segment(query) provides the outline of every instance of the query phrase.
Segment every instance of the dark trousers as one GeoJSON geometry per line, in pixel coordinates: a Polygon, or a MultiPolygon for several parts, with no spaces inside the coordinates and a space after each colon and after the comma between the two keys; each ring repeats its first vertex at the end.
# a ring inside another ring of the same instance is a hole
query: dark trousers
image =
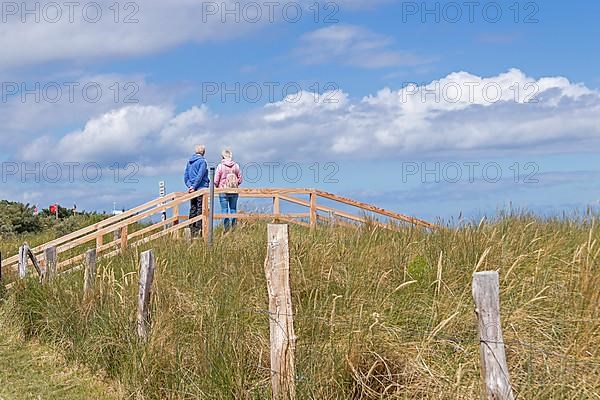
{"type": "MultiPolygon", "coordinates": [[[[191,199],[190,204],[190,209],[189,218],[191,219],[196,217],[202,214],[202,196],[197,198],[191,199]]],[[[192,237],[198,237],[202,232],[202,220],[197,222],[193,223],[190,227],[192,237]]]]}

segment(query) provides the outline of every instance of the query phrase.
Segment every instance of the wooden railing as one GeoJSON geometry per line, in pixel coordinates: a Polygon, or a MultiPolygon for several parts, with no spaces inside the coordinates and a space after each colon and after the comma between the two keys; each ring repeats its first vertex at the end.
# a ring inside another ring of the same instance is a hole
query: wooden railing
{"type": "MultiPolygon", "coordinates": [[[[71,266],[77,267],[85,259],[85,251],[94,245],[98,256],[109,257],[125,250],[170,234],[178,235],[181,230],[197,222],[202,224],[202,233],[205,238],[208,231],[209,215],[209,192],[207,188],[191,193],[173,193],[149,202],[57,239],[31,249],[34,255],[44,267],[43,251],[50,247],[56,247],[57,253],[78,253],[58,263],[58,270],[64,270],[71,266]],[[192,219],[179,214],[180,206],[195,198],[202,198],[202,214],[192,219]],[[172,216],[135,231],[129,228],[138,227],[143,220],[166,212],[172,216]],[[105,243],[105,238],[118,232],[113,238],[105,243]]],[[[428,229],[435,229],[434,225],[422,220],[376,207],[371,205],[315,189],[216,189],[214,193],[237,193],[243,198],[271,199],[271,213],[260,213],[214,214],[215,220],[230,218],[245,220],[279,220],[313,228],[321,221],[349,226],[354,226],[368,222],[389,229],[399,229],[399,224],[409,224],[428,229]],[[306,213],[282,213],[282,201],[307,208],[306,213]],[[318,203],[319,198],[349,207],[363,215],[341,210],[318,203]],[[377,218],[368,218],[365,213],[373,213],[377,218]],[[305,200],[297,196],[309,196],[305,200]],[[376,220],[383,217],[385,221],[376,220]]],[[[2,261],[3,269],[7,271],[16,271],[20,257],[16,255],[2,261]]]]}

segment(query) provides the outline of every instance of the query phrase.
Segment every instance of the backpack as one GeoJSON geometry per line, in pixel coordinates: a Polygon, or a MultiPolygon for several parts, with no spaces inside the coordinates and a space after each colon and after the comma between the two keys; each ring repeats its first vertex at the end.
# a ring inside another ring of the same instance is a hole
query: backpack
{"type": "Polygon", "coordinates": [[[235,189],[239,187],[239,181],[236,173],[235,172],[235,165],[228,174],[227,172],[225,183],[224,186],[227,189],[235,189]]]}

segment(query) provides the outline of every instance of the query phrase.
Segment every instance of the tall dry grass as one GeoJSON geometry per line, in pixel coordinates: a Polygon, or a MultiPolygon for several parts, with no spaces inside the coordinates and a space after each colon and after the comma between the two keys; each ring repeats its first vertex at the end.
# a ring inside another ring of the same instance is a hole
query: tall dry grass
{"type": "MultiPolygon", "coordinates": [[[[480,397],[479,354],[470,282],[474,271],[499,270],[501,278],[501,306],[509,369],[519,399],[600,399],[600,227],[584,220],[539,219],[512,215],[490,222],[441,229],[433,234],[409,227],[398,233],[370,227],[359,229],[319,227],[314,233],[300,227],[290,228],[291,280],[298,342],[296,350],[298,399],[474,399],[480,397]]],[[[127,390],[131,399],[269,399],[269,316],[263,265],[266,249],[266,226],[257,222],[218,239],[211,251],[202,243],[165,240],[100,263],[95,293],[84,301],[82,293],[83,273],[66,274],[44,288],[32,280],[18,285],[4,303],[27,336],[37,338],[61,351],[72,363],[80,363],[109,377],[127,390]],[[152,333],[148,344],[139,343],[135,335],[138,252],[153,247],[158,262],[152,305],[152,333]]]]}

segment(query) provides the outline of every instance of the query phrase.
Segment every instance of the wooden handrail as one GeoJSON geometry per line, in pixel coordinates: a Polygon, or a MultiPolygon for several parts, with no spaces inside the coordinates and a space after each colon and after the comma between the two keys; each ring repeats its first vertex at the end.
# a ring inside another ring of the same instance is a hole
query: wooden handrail
{"type": "Polygon", "coordinates": [[[426,221],[393,212],[361,202],[340,196],[319,190],[316,190],[317,194],[322,197],[359,208],[395,219],[403,221],[418,226],[430,229],[436,229],[436,226],[426,221]]]}
{"type": "MultiPolygon", "coordinates": [[[[209,189],[202,189],[191,193],[177,192],[150,201],[137,207],[31,249],[34,254],[43,252],[47,247],[53,246],[57,248],[57,253],[68,251],[94,240],[97,252],[102,253],[111,248],[115,249],[104,256],[115,254],[126,249],[128,245],[134,246],[182,229],[196,222],[201,222],[205,228],[208,221],[208,201],[203,202],[202,214],[190,220],[185,216],[179,214],[180,205],[195,198],[202,197],[207,200],[209,189]],[[172,217],[129,234],[129,226],[154,215],[164,212],[170,209],[174,210],[172,217]],[[104,244],[103,236],[121,230],[121,239],[104,244]],[[144,236],[162,227],[166,229],[145,237],[144,236]],[[142,238],[134,243],[129,243],[133,238],[142,238]]],[[[273,200],[273,213],[223,214],[215,214],[215,219],[233,218],[242,219],[276,219],[314,228],[318,221],[328,220],[317,212],[326,212],[333,216],[337,216],[361,223],[369,222],[365,218],[318,204],[319,197],[331,200],[390,218],[392,221],[397,220],[430,229],[435,229],[435,225],[419,219],[390,211],[364,203],[316,189],[300,188],[240,188],[236,189],[215,189],[215,194],[228,193],[237,193],[240,197],[269,198],[273,200]],[[287,201],[308,208],[308,213],[281,213],[280,200],[287,201]],[[309,201],[299,199],[293,195],[309,195],[309,201]]],[[[82,254],[59,263],[61,267],[79,262],[84,258],[82,254]]],[[[16,268],[18,254],[3,261],[6,268],[16,268]]],[[[392,225],[375,222],[379,226],[394,230],[392,225]]]]}

